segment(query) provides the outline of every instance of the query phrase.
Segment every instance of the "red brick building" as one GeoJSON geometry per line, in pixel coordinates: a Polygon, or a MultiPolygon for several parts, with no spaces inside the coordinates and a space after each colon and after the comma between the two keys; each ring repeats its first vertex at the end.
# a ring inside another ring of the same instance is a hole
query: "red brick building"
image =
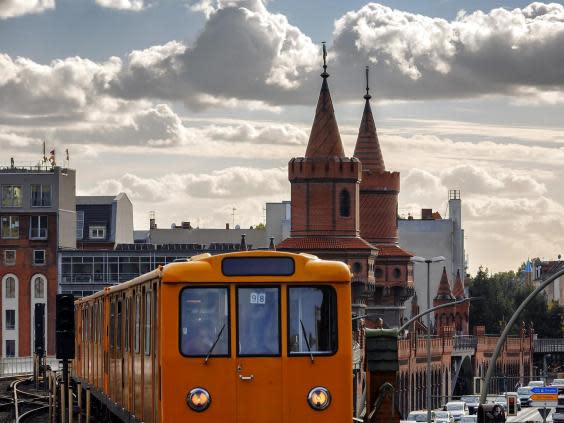
{"type": "Polygon", "coordinates": [[[329,76],[324,65],[321,89],[305,156],[289,161],[289,179],[291,183],[291,235],[277,246],[280,250],[310,252],[323,258],[341,260],[350,265],[353,275],[353,310],[358,313],[368,313],[371,318],[382,317],[388,326],[399,326],[403,317],[404,303],[413,293],[413,275],[410,254],[398,246],[397,209],[399,189],[399,173],[386,171],[370,105],[370,96],[367,89],[364,112],[361,121],[354,157],[350,158],[345,155],[337,123],[327,80],[329,76]]]}
{"type": "Polygon", "coordinates": [[[45,304],[45,343],[48,355],[55,355],[55,297],[57,293],[57,252],[59,248],[74,248],[76,235],[75,204],[75,174],[73,170],[56,167],[36,167],[26,168],[11,166],[0,169],[0,299],[2,311],[0,318],[2,328],[0,335],[2,356],[29,356],[33,354],[34,322],[35,304],[45,304]]]}

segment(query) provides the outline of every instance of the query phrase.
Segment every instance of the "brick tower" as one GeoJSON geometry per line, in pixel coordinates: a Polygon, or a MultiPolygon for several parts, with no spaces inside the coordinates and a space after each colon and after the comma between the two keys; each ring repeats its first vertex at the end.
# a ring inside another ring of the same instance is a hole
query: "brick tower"
{"type": "Polygon", "coordinates": [[[327,80],[329,76],[325,62],[326,54],[324,45],[324,63],[322,76],[322,84],[315,115],[306,151],[305,157],[290,159],[288,172],[291,185],[291,235],[277,246],[279,250],[311,253],[323,258],[341,260],[349,265],[353,273],[353,309],[357,312],[363,312],[358,308],[363,308],[365,299],[373,294],[373,263],[378,251],[370,244],[359,236],[359,187],[362,171],[362,166],[358,159],[345,157],[327,80]]]}
{"type": "MultiPolygon", "coordinates": [[[[466,302],[455,305],[455,329],[458,334],[465,335],[469,335],[469,309],[470,305],[469,302],[466,302]]],[[[452,293],[456,300],[460,300],[466,298],[463,283],[460,275],[460,271],[458,269],[452,293]]]]}
{"type": "Polygon", "coordinates": [[[400,172],[391,172],[386,170],[383,157],[371,108],[368,80],[368,66],[366,72],[366,84],[365,105],[354,153],[354,157],[362,162],[362,178],[359,195],[360,205],[360,235],[378,249],[378,256],[374,262],[375,293],[368,303],[373,314],[383,314],[386,325],[397,326],[401,324],[405,308],[404,302],[414,294],[413,283],[413,265],[410,260],[412,254],[399,247],[397,220],[398,196],[400,189],[400,172]]]}
{"type": "MultiPolygon", "coordinates": [[[[443,267],[443,270],[437,293],[433,301],[433,307],[455,301],[455,297],[452,294],[447,274],[446,267],[443,267]]],[[[455,318],[455,304],[451,307],[447,307],[434,311],[436,333],[441,334],[442,329],[447,326],[453,326],[455,318]]]]}

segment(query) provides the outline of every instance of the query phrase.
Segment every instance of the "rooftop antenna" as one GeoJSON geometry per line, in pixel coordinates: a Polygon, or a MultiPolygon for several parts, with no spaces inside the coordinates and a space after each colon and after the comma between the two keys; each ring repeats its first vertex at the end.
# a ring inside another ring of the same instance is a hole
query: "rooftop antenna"
{"type": "Polygon", "coordinates": [[[235,214],[237,209],[234,206],[232,209],[232,217],[233,227],[235,227],[235,214]]]}

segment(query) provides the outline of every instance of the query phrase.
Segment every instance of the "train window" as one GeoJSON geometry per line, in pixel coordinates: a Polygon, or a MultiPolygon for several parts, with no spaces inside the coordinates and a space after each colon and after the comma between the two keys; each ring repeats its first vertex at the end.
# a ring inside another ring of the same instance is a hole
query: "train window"
{"type": "Polygon", "coordinates": [[[147,291],[145,294],[145,322],[144,345],[144,349],[145,355],[150,355],[151,341],[151,333],[150,329],[151,325],[151,292],[147,291]]]}
{"type": "Polygon", "coordinates": [[[237,289],[238,335],[238,355],[243,356],[278,356],[280,353],[280,343],[279,292],[279,288],[249,287],[237,289]]]}
{"type": "Polygon", "coordinates": [[[140,350],[140,318],[141,304],[140,295],[138,294],[136,295],[135,304],[135,315],[134,338],[134,352],[139,354],[140,350]]]}
{"type": "Polygon", "coordinates": [[[120,299],[117,303],[117,317],[116,342],[116,346],[117,350],[121,350],[121,345],[122,323],[122,302],[120,299]]]}
{"type": "Polygon", "coordinates": [[[125,304],[125,318],[124,339],[124,350],[129,353],[130,347],[130,299],[126,297],[125,304]]]}
{"type": "Polygon", "coordinates": [[[337,351],[337,318],[336,295],[334,289],[328,286],[321,287],[288,287],[288,350],[290,355],[307,355],[311,353],[320,354],[331,354],[337,351]]]}
{"type": "Polygon", "coordinates": [[[114,341],[115,335],[114,337],[115,329],[114,325],[115,323],[115,302],[111,302],[110,307],[110,315],[109,334],[109,338],[110,350],[114,350],[114,341]]]}
{"type": "Polygon", "coordinates": [[[240,257],[224,258],[222,261],[222,271],[225,276],[289,276],[294,274],[295,270],[295,266],[293,258],[289,257],[266,257],[240,257]]]}
{"type": "Polygon", "coordinates": [[[199,357],[206,356],[229,356],[229,292],[227,287],[188,287],[183,289],[180,295],[180,351],[185,356],[199,357]]]}

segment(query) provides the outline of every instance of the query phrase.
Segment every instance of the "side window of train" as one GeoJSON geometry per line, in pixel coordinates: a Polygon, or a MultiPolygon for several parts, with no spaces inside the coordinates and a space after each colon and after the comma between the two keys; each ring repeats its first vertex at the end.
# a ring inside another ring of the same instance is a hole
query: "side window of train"
{"type": "Polygon", "coordinates": [[[115,322],[115,303],[112,299],[112,301],[110,305],[110,312],[109,333],[109,338],[110,350],[114,350],[115,326],[114,328],[115,322]]]}
{"type": "Polygon", "coordinates": [[[116,339],[116,346],[117,350],[121,350],[121,346],[122,324],[122,302],[120,299],[117,303],[117,318],[116,339]]]}
{"type": "Polygon", "coordinates": [[[134,353],[140,353],[140,320],[141,304],[140,297],[139,293],[136,293],[135,300],[135,310],[134,333],[134,353]]]}
{"type": "Polygon", "coordinates": [[[129,353],[130,347],[130,338],[129,340],[130,334],[130,298],[126,298],[125,303],[125,314],[124,343],[124,350],[129,353]]]}
{"type": "Polygon", "coordinates": [[[229,335],[230,331],[229,318],[229,290],[225,287],[187,287],[180,292],[180,331],[179,338],[181,355],[192,357],[221,356],[229,356],[229,335]]]}
{"type": "Polygon", "coordinates": [[[318,354],[334,354],[337,350],[337,313],[336,294],[333,288],[329,286],[319,287],[288,287],[288,350],[290,355],[307,355],[311,352],[318,354]]]}
{"type": "Polygon", "coordinates": [[[144,349],[145,355],[150,355],[151,349],[151,295],[151,291],[146,291],[145,296],[145,322],[144,345],[144,349]]]}
{"type": "Polygon", "coordinates": [[[238,348],[238,355],[243,356],[276,356],[280,355],[280,320],[279,309],[280,289],[268,287],[255,287],[249,288],[245,287],[237,289],[237,310],[238,338],[237,342],[238,348]]]}

